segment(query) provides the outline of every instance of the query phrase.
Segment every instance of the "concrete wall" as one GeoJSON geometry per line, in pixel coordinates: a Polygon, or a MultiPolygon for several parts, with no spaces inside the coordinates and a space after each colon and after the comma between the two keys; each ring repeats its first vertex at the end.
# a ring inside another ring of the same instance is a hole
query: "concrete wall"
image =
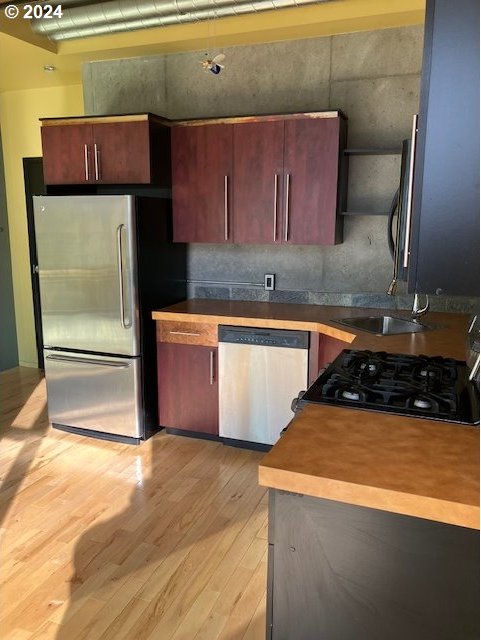
{"type": "MultiPolygon", "coordinates": [[[[341,108],[348,117],[348,147],[400,147],[402,139],[410,136],[412,115],[418,111],[423,35],[422,26],[222,49],[226,55],[225,68],[218,77],[203,71],[200,64],[206,53],[213,54],[216,50],[112,61],[87,63],[83,71],[85,109],[87,114],[101,114],[151,111],[173,119],[334,109],[341,108]]],[[[386,217],[373,216],[344,217],[344,243],[334,247],[289,247],[191,244],[189,272],[192,296],[227,297],[246,299],[269,299],[268,294],[259,286],[265,273],[276,273],[276,291],[270,294],[271,300],[329,303],[396,305],[406,306],[411,300],[392,300],[383,294],[391,281],[392,267],[386,237],[386,217]],[[249,286],[211,284],[207,281],[248,282],[249,286]]],[[[398,155],[352,157],[350,165],[348,210],[387,211],[399,180],[400,159],[398,155]]]]}
{"type": "Polygon", "coordinates": [[[11,260],[8,224],[6,201],[3,158],[0,153],[0,297],[1,301],[0,308],[0,372],[18,365],[18,355],[13,290],[11,260]]]}

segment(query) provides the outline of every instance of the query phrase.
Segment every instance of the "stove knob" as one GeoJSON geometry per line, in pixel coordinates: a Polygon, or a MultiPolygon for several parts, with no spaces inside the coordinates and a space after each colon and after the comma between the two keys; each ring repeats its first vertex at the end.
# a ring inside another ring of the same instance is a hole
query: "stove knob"
{"type": "Polygon", "coordinates": [[[306,390],[302,390],[304,391],[299,392],[298,396],[292,400],[291,405],[291,410],[295,413],[297,413],[302,407],[300,406],[300,402],[306,392],[306,390]]]}

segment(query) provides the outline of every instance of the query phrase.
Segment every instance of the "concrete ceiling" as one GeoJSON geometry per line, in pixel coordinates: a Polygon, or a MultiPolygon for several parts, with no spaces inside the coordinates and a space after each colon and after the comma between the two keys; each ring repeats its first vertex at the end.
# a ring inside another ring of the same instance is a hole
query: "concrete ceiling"
{"type": "MultiPolygon", "coordinates": [[[[44,37],[33,33],[27,20],[20,16],[10,20],[4,15],[5,4],[0,7],[0,92],[6,91],[57,86],[81,83],[81,67],[83,62],[104,59],[115,59],[222,47],[229,45],[239,45],[314,37],[334,34],[421,24],[424,20],[425,0],[334,0],[329,2],[208,21],[133,31],[123,33],[91,37],[54,43],[44,37]],[[53,72],[44,72],[44,65],[52,65],[57,69],[53,72]]],[[[23,5],[19,4],[19,10],[23,11],[23,5]]]]}

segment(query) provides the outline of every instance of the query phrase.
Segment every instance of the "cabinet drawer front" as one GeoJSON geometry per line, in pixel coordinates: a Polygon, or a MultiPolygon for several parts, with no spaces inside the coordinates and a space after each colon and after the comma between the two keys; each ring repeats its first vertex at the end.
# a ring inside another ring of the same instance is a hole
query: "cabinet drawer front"
{"type": "Polygon", "coordinates": [[[157,340],[163,342],[198,345],[211,346],[217,346],[218,340],[218,329],[217,324],[174,321],[167,321],[165,322],[157,322],[157,340]]]}
{"type": "Polygon", "coordinates": [[[139,358],[127,358],[79,353],[45,350],[45,370],[49,397],[48,406],[49,419],[52,423],[106,433],[138,438],[143,437],[144,422],[142,413],[141,366],[139,358]]]}

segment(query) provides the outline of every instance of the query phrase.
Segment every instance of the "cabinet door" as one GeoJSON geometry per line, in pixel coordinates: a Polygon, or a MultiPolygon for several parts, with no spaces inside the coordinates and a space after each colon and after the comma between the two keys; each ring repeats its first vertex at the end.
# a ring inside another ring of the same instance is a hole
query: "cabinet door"
{"type": "Polygon", "coordinates": [[[308,385],[312,384],[326,367],[340,354],[342,350],[349,348],[349,343],[330,336],[320,334],[316,332],[310,332],[309,363],[309,372],[308,385]]]}
{"type": "Polygon", "coordinates": [[[233,229],[233,238],[235,243],[252,243],[263,244],[280,242],[281,236],[282,183],[284,139],[284,121],[241,123],[234,125],[234,138],[233,229]]]}
{"type": "Polygon", "coordinates": [[[94,165],[94,171],[93,180],[99,183],[118,184],[147,184],[151,182],[151,161],[149,141],[149,121],[133,121],[129,122],[103,123],[93,125],[93,145],[92,150],[94,165]]]}
{"type": "Polygon", "coordinates": [[[316,244],[331,245],[339,241],[337,230],[337,196],[338,192],[340,133],[340,118],[288,119],[285,124],[284,192],[283,223],[283,241],[292,244],[316,244]]]}
{"type": "Polygon", "coordinates": [[[232,176],[232,125],[219,124],[215,125],[187,126],[174,127],[172,134],[172,186],[174,241],[183,242],[223,243],[232,241],[230,192],[232,176]]]}
{"type": "Polygon", "coordinates": [[[92,156],[92,125],[62,125],[42,126],[41,131],[43,153],[44,183],[50,185],[61,184],[81,184],[94,181],[94,164],[92,156]]]}
{"type": "Polygon", "coordinates": [[[479,531],[359,506],[270,489],[269,517],[268,623],[269,638],[273,640],[444,640],[473,640],[479,638],[479,531]]]}
{"type": "Polygon", "coordinates": [[[217,349],[203,346],[157,342],[159,424],[165,427],[218,435],[218,391],[217,368],[217,349]]]}

